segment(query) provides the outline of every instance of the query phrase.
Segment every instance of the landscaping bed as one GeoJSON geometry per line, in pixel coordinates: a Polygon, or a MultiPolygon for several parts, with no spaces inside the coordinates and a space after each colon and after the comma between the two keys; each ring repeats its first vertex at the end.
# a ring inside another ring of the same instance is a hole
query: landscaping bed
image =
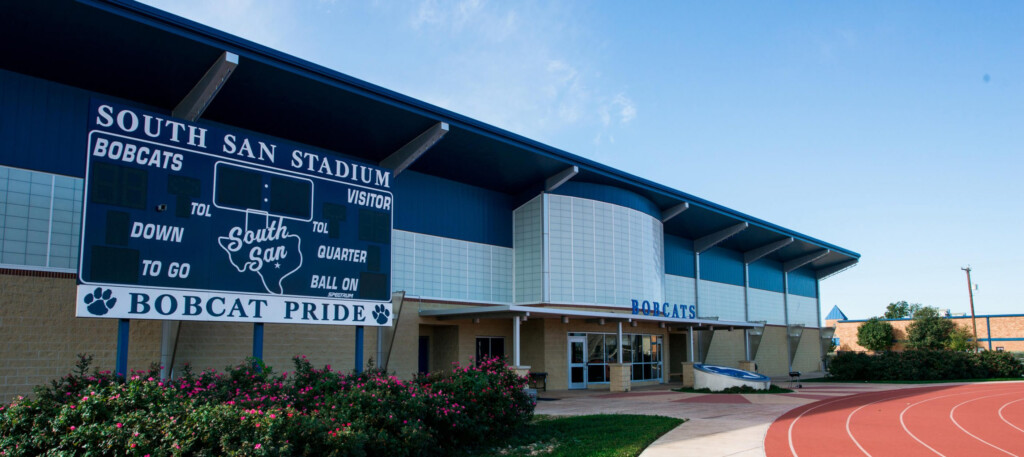
{"type": "Polygon", "coordinates": [[[404,381],[375,369],[351,375],[313,367],[305,358],[294,358],[295,372],[278,374],[251,359],[222,373],[210,371],[196,374],[187,371],[175,381],[160,381],[158,366],[147,372],[133,372],[125,382],[108,373],[89,372],[91,357],[82,357],[75,372],[36,390],[34,398],[22,398],[0,409],[0,456],[44,455],[137,456],[395,456],[450,455],[489,445],[493,440],[512,435],[531,420],[534,406],[524,391],[526,378],[518,376],[498,359],[484,361],[475,366],[454,366],[452,370],[404,381]]]}

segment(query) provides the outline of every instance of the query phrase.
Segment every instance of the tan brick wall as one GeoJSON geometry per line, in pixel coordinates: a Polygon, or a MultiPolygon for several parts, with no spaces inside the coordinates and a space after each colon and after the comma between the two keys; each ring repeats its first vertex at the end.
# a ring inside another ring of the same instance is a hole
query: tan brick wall
{"type": "MultiPolygon", "coordinates": [[[[0,402],[9,403],[15,396],[31,394],[34,386],[45,384],[70,372],[79,358],[75,355],[81,353],[94,355],[93,366],[101,370],[114,370],[118,319],[76,318],[74,305],[76,298],[75,280],[0,274],[0,402]]],[[[130,370],[146,370],[151,362],[159,362],[160,322],[151,321],[131,321],[128,365],[130,370]]]]}
{"type": "MultiPolygon", "coordinates": [[[[77,353],[94,354],[98,369],[112,369],[116,347],[117,320],[112,319],[74,318],[75,280],[0,274],[0,401],[9,402],[15,395],[31,393],[32,387],[66,374],[73,368],[77,353]]],[[[401,294],[396,294],[394,309],[398,317],[396,328],[385,328],[383,339],[389,370],[404,378],[410,378],[418,369],[419,335],[431,335],[431,370],[448,368],[453,360],[465,364],[474,356],[477,335],[505,337],[506,356],[512,361],[512,318],[450,321],[419,317],[420,308],[450,308],[456,305],[403,301],[401,294]]],[[[334,370],[348,371],[354,368],[355,328],[350,326],[266,324],[264,332],[264,359],[276,372],[293,371],[292,355],[306,355],[315,366],[331,365],[334,370]]],[[[209,368],[219,370],[242,362],[252,351],[253,324],[182,322],[174,362],[175,371],[188,362],[197,371],[209,368]]],[[[616,323],[600,324],[577,319],[565,325],[558,319],[535,319],[523,323],[521,363],[548,374],[548,385],[553,389],[565,389],[567,385],[567,334],[571,332],[590,333],[616,333],[616,323]]],[[[144,369],[160,359],[161,321],[132,321],[129,360],[130,369],[144,369]]],[[[768,326],[757,357],[761,372],[773,375],[785,374],[787,358],[784,327],[768,326]]],[[[744,356],[742,331],[719,331],[709,347],[708,362],[735,367],[744,356]]],[[[680,358],[671,353],[668,331],[653,323],[643,323],[636,327],[624,326],[623,332],[663,335],[663,362],[680,358]]],[[[366,326],[364,341],[364,362],[376,357],[377,330],[366,326]]],[[[816,358],[813,344],[806,349],[801,345],[807,359],[816,358]]],[[[1000,325],[1008,325],[993,319],[993,337],[1000,325]]],[[[664,364],[665,381],[674,369],[664,364]]],[[[685,332],[670,337],[686,339],[685,332]]]]}
{"type": "MultiPolygon", "coordinates": [[[[991,322],[991,338],[1024,338],[1024,316],[997,316],[989,318],[981,317],[976,318],[979,344],[983,349],[988,349],[989,345],[986,339],[990,337],[988,325],[991,322]]],[[[836,323],[836,336],[840,338],[840,350],[847,351],[867,351],[857,343],[857,330],[863,322],[837,321],[827,321],[836,323]]],[[[914,321],[907,319],[887,320],[892,326],[897,340],[905,341],[907,337],[906,328],[914,321]]],[[[999,346],[1003,347],[1005,351],[1024,351],[1024,341],[992,341],[992,350],[999,346]]],[[[968,317],[955,317],[950,319],[957,325],[973,331],[972,318],[968,317]]],[[[905,350],[905,344],[901,342],[894,345],[893,350],[905,350]]]]}
{"type": "MultiPolygon", "coordinates": [[[[405,379],[411,378],[418,370],[418,353],[420,320],[418,303],[406,299],[401,300],[393,300],[393,308],[397,317],[396,326],[385,330],[385,351],[387,359],[387,370],[405,379]]],[[[399,294],[395,294],[398,299],[399,294]]]]}
{"type": "Polygon", "coordinates": [[[530,366],[531,372],[547,372],[547,365],[544,355],[544,348],[546,343],[545,326],[545,321],[553,321],[553,319],[531,319],[522,325],[521,330],[522,347],[521,358],[521,365],[530,366]]]}
{"type": "Polygon", "coordinates": [[[782,326],[765,326],[764,331],[755,360],[758,366],[758,372],[770,376],[780,376],[788,374],[788,352],[786,338],[786,327],[782,326]]]}
{"type": "Polygon", "coordinates": [[[546,371],[548,374],[547,381],[549,388],[561,390],[568,388],[568,334],[571,328],[575,328],[575,324],[563,324],[559,319],[544,319],[545,339],[544,354],[546,371]]]}
{"type": "MultiPolygon", "coordinates": [[[[1008,316],[1006,317],[993,317],[989,318],[991,325],[991,338],[1024,338],[1024,316],[1008,316]]],[[[1019,352],[1024,351],[1024,341],[992,341],[991,346],[993,351],[998,347],[1003,347],[1005,351],[1019,352]]],[[[982,339],[989,337],[986,324],[985,319],[977,318],[978,326],[978,336],[982,339]]],[[[982,341],[982,345],[987,349],[989,345],[987,341],[982,341]]],[[[970,319],[966,318],[963,325],[969,325],[970,319]]]]}
{"type": "Polygon", "coordinates": [[[818,329],[804,329],[796,351],[793,363],[793,369],[805,373],[817,371],[821,371],[820,332],[818,329]]]}
{"type": "MultiPolygon", "coordinates": [[[[75,364],[79,353],[94,355],[94,368],[113,371],[116,353],[117,319],[74,318],[75,280],[4,274],[0,274],[0,402],[8,402],[16,396],[31,394],[34,386],[45,384],[70,372],[75,364]]],[[[334,370],[348,371],[354,369],[355,328],[350,326],[266,324],[264,332],[264,361],[278,372],[293,371],[292,355],[306,355],[315,366],[331,365],[334,370]]],[[[228,365],[236,365],[252,354],[253,324],[235,323],[181,322],[173,368],[178,372],[189,362],[196,372],[208,369],[223,371],[228,365]]],[[[130,325],[129,370],[143,370],[160,361],[161,321],[131,320],[130,325]]],[[[364,334],[364,363],[376,355],[376,327],[366,327],[364,334]]],[[[409,352],[415,370],[416,352],[414,344],[409,352]]],[[[409,332],[414,340],[416,332],[409,332]]]]}
{"type": "Polygon", "coordinates": [[[739,362],[745,358],[744,339],[744,330],[715,330],[708,352],[705,362],[710,365],[717,365],[738,368],[739,362]]]}

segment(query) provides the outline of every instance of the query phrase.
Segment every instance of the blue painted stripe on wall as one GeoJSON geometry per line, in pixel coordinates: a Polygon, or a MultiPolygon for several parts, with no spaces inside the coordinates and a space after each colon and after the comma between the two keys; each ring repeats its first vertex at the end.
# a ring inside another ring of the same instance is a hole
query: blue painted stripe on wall
{"type": "Polygon", "coordinates": [[[701,279],[734,285],[743,286],[743,262],[741,253],[718,247],[714,247],[700,254],[700,273],[701,279]]]}
{"type": "Polygon", "coordinates": [[[90,92],[0,69],[0,119],[4,120],[0,131],[0,144],[4,145],[0,153],[0,163],[9,166],[75,177],[84,178],[86,151],[86,123],[89,110],[90,92]]]}
{"type": "Polygon", "coordinates": [[[798,295],[808,297],[817,298],[818,294],[816,274],[814,270],[808,267],[804,267],[789,273],[789,294],[798,295]]]}
{"type": "Polygon", "coordinates": [[[768,259],[763,258],[750,264],[748,269],[749,273],[750,287],[765,290],[781,293],[784,292],[783,287],[783,275],[781,263],[768,259]]]}
{"type": "Polygon", "coordinates": [[[401,230],[498,246],[513,248],[512,196],[420,173],[406,171],[393,179],[393,192],[395,197],[394,228],[401,230]]]}
{"type": "Polygon", "coordinates": [[[666,234],[664,237],[665,273],[667,274],[692,278],[695,276],[694,255],[692,240],[666,234]]]}
{"type": "Polygon", "coordinates": [[[582,198],[618,205],[643,212],[659,220],[661,219],[661,213],[659,208],[649,200],[635,193],[620,188],[590,183],[568,181],[551,193],[582,198]]]}

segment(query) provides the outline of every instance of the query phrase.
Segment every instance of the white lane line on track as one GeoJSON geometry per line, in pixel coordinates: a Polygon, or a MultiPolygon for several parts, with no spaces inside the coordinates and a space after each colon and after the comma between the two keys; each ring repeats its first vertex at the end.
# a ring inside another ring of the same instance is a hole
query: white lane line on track
{"type": "Polygon", "coordinates": [[[848,414],[846,424],[846,428],[847,434],[850,438],[865,455],[872,456],[856,439],[852,433],[850,427],[851,421],[853,416],[862,409],[870,405],[894,399],[895,395],[894,397],[880,399],[870,403],[865,404],[848,414]]]}
{"type": "Polygon", "coordinates": [[[968,431],[955,419],[954,414],[957,409],[961,406],[974,401],[1005,395],[1011,395],[1017,392],[1010,392],[1012,393],[995,394],[976,398],[959,403],[950,410],[949,416],[952,422],[962,431],[973,438],[993,448],[1011,456],[1018,457],[1017,455],[998,447],[993,444],[986,441],[968,431]]]}
{"type": "Polygon", "coordinates": [[[1024,429],[1019,428],[1004,417],[1003,413],[1003,409],[1004,409],[1011,404],[1022,401],[1024,401],[1024,398],[1009,402],[1005,404],[998,410],[998,414],[1001,420],[1015,429],[1024,433],[1024,429]]]}
{"type": "Polygon", "coordinates": [[[838,401],[849,398],[855,395],[862,394],[867,394],[897,392],[904,390],[906,388],[901,388],[897,390],[891,390],[868,392],[861,392],[857,394],[842,396],[832,400],[826,401],[822,400],[821,404],[807,410],[798,415],[789,426],[787,435],[790,449],[793,457],[799,457],[795,449],[793,437],[793,429],[799,419],[809,412],[838,401]]]}
{"type": "MultiPolygon", "coordinates": [[[[907,412],[912,408],[920,404],[939,399],[959,395],[967,394],[972,392],[961,392],[957,393],[951,394],[926,399],[910,405],[903,409],[899,417],[901,425],[905,432],[909,435],[916,441],[924,446],[939,456],[945,457],[945,455],[936,450],[920,439],[910,431],[905,422],[904,417],[907,412]]],[[[997,389],[989,389],[980,392],[986,392],[997,389]]]]}
{"type": "Polygon", "coordinates": [[[791,423],[788,429],[788,440],[790,449],[793,457],[799,457],[795,449],[793,437],[793,429],[799,419],[809,412],[849,397],[848,395],[843,397],[840,397],[833,400],[825,401],[821,404],[806,410],[796,417],[791,423]]]}

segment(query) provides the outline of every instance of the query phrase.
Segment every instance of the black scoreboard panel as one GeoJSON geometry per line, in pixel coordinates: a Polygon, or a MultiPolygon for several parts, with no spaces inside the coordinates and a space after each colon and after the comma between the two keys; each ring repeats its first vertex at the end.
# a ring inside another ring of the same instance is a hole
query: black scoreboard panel
{"type": "MultiPolygon", "coordinates": [[[[328,162],[332,166],[311,170],[306,161],[295,162],[290,154],[303,148],[280,140],[244,134],[227,130],[168,121],[166,116],[94,101],[90,123],[88,167],[79,281],[83,284],[103,284],[200,291],[224,291],[347,300],[390,301],[392,194],[379,183],[340,177],[331,172],[361,167],[375,177],[388,177],[383,171],[368,165],[328,162]],[[156,124],[167,130],[155,137],[156,124]]],[[[315,151],[326,158],[330,153],[315,151]]]]}

